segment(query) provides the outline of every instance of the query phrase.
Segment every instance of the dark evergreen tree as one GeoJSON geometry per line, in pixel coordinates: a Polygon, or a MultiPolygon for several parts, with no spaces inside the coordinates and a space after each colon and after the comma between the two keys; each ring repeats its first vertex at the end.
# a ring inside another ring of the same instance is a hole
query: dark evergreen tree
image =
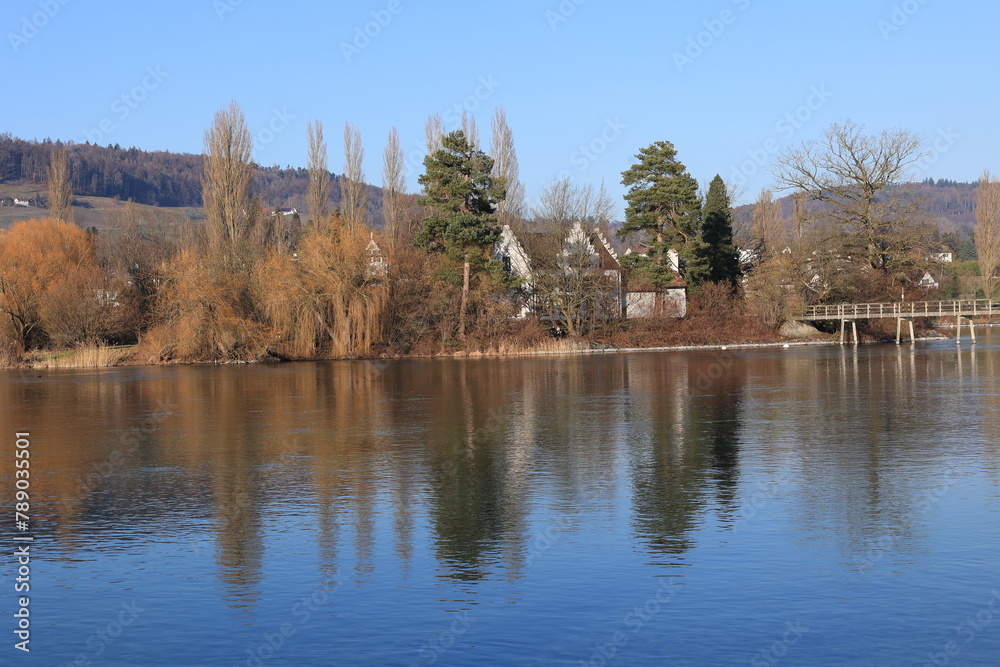
{"type": "Polygon", "coordinates": [[[420,203],[433,209],[434,213],[424,219],[422,228],[417,237],[417,242],[430,250],[442,252],[463,263],[463,286],[459,317],[458,337],[465,338],[465,320],[473,265],[479,266],[485,263],[490,250],[498,239],[500,234],[495,213],[497,202],[504,198],[505,193],[502,181],[491,176],[494,160],[469,142],[461,129],[442,138],[442,148],[424,158],[425,172],[417,180],[425,189],[425,196],[420,203]]]}
{"type": "Polygon", "coordinates": [[[631,259],[632,269],[660,289],[669,287],[677,277],[668,256],[669,249],[675,249],[680,257],[680,273],[694,282],[703,271],[700,234],[701,203],[697,194],[698,184],[676,157],[676,150],[670,142],[660,141],[640,150],[636,157],[638,162],[623,173],[623,183],[628,189],[625,197],[627,204],[625,222],[618,235],[625,236],[637,232],[644,233],[648,256],[631,259]]]}
{"type": "Polygon", "coordinates": [[[710,184],[703,211],[700,253],[704,260],[704,280],[729,283],[735,286],[740,274],[738,256],[738,252],[733,243],[732,210],[726,187],[720,176],[716,175],[710,184]]]}

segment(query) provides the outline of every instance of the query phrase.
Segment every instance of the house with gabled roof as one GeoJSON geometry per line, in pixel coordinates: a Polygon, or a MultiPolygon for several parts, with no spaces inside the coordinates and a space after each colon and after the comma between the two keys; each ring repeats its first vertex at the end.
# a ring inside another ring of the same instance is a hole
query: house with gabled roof
{"type": "MultiPolygon", "coordinates": [[[[678,318],[686,315],[686,289],[680,276],[667,290],[659,290],[643,281],[628,279],[613,245],[598,227],[588,232],[577,220],[564,238],[550,233],[528,232],[517,234],[508,226],[504,226],[499,240],[493,248],[493,257],[502,262],[506,273],[521,279],[521,288],[527,297],[518,317],[525,317],[532,313],[544,315],[544,306],[540,298],[539,280],[546,276],[569,276],[582,270],[595,271],[602,277],[602,290],[607,298],[600,299],[597,316],[603,319],[624,317],[633,318],[653,316],[656,312],[657,293],[667,305],[662,312],[678,318]]],[[[670,251],[675,272],[680,267],[676,251],[670,251]]]]}

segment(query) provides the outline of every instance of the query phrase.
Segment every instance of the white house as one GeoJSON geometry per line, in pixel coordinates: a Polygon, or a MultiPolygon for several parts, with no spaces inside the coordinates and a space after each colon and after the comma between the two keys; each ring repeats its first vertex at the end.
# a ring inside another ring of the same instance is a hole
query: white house
{"type": "Polygon", "coordinates": [[[936,289],[940,287],[940,283],[932,276],[930,272],[925,272],[924,276],[921,279],[917,284],[917,286],[927,289],[936,289]]]}
{"type": "Polygon", "coordinates": [[[388,269],[388,265],[380,248],[374,240],[373,233],[370,233],[370,243],[366,247],[366,252],[368,259],[368,265],[366,269],[366,273],[369,278],[381,278],[386,276],[388,269]]]}
{"type": "MultiPolygon", "coordinates": [[[[555,247],[559,248],[556,264],[566,271],[574,270],[571,265],[579,262],[579,253],[592,255],[591,267],[603,269],[603,274],[614,285],[618,295],[615,317],[624,316],[631,319],[655,315],[658,292],[664,307],[663,313],[676,317],[684,317],[686,313],[686,290],[679,274],[679,254],[671,249],[668,254],[672,269],[678,274],[674,285],[665,290],[658,290],[648,283],[627,280],[615,248],[598,228],[587,232],[577,220],[562,243],[554,243],[550,236],[539,234],[527,234],[525,240],[533,243],[524,243],[508,226],[504,226],[499,240],[494,247],[493,256],[502,262],[506,273],[522,279],[522,287],[529,295],[528,304],[522,308],[519,317],[527,317],[532,311],[533,294],[536,284],[535,266],[553,263],[546,257],[532,257],[532,247],[536,254],[555,247]],[[547,237],[550,243],[539,243],[535,237],[547,237]]],[[[632,253],[631,248],[625,255],[632,253]]]]}

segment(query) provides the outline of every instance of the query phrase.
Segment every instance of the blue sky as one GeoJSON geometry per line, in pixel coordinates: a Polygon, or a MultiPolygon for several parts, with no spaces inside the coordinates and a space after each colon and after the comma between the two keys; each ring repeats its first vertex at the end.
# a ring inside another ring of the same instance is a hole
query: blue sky
{"type": "MultiPolygon", "coordinates": [[[[214,112],[236,98],[257,140],[255,158],[263,165],[305,166],[307,120],[324,121],[333,172],[343,169],[341,135],[345,120],[358,125],[366,148],[366,179],[380,185],[382,152],[389,127],[396,126],[411,165],[422,159],[424,123],[429,113],[441,113],[450,131],[463,108],[476,116],[485,147],[494,106],[504,105],[513,131],[529,201],[552,179],[567,175],[580,184],[606,184],[622,211],[620,175],[640,148],[658,140],[672,141],[692,174],[705,185],[716,174],[745,186],[744,202],[773,182],[768,169],[778,149],[813,138],[830,123],[852,118],[874,131],[898,126],[924,136],[929,154],[914,176],[973,181],[985,167],[1000,172],[1000,135],[995,128],[1000,91],[995,84],[1000,42],[996,35],[1000,9],[997,3],[881,0],[806,3],[725,0],[697,3],[560,0],[485,2],[382,0],[350,2],[265,2],[261,0],[179,0],[150,3],[71,0],[4,0],[0,15],[0,62],[5,80],[0,129],[25,138],[56,138],[179,152],[199,152],[214,112]]],[[[415,192],[419,166],[408,170],[408,186],[415,192]]]]}

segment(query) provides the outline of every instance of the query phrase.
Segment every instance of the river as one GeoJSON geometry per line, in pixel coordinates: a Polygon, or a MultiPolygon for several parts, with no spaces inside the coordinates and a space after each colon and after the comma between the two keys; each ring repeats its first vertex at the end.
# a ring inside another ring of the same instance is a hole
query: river
{"type": "Polygon", "coordinates": [[[939,341],[914,344],[632,353],[507,359],[326,362],[257,366],[174,366],[75,371],[0,371],[0,423],[5,444],[0,470],[4,514],[0,664],[9,665],[857,665],[1000,664],[1000,331],[980,328],[978,344],[939,341]],[[30,526],[27,533],[14,530],[15,439],[23,431],[30,450],[30,526]],[[15,538],[30,534],[30,592],[16,594],[15,538]],[[19,596],[30,596],[30,654],[15,649],[19,596]]]}

